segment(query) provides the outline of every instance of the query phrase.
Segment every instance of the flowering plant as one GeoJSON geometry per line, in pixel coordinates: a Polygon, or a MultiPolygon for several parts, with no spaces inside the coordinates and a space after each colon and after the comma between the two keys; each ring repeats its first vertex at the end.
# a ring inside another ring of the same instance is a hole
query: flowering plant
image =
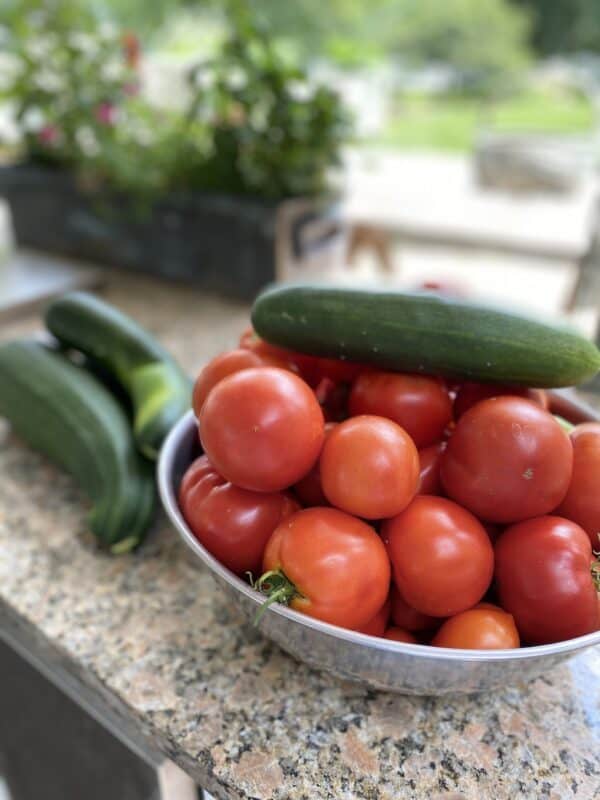
{"type": "Polygon", "coordinates": [[[327,88],[311,86],[301,71],[286,64],[269,38],[241,4],[232,4],[229,19],[230,30],[217,57],[189,70],[190,104],[178,111],[156,108],[143,98],[139,69],[140,45],[134,34],[119,32],[111,23],[101,22],[71,0],[48,0],[43,6],[20,16],[9,42],[10,61],[4,94],[13,100],[22,159],[70,169],[89,184],[153,196],[168,191],[193,190],[255,195],[270,198],[319,193],[325,188],[327,168],[335,162],[348,122],[336,95],[327,88]]]}

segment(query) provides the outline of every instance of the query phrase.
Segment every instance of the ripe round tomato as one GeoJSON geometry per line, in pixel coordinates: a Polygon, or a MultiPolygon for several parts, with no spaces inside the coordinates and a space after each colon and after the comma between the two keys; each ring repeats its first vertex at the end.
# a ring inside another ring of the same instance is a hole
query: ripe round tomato
{"type": "Polygon", "coordinates": [[[487,534],[480,522],[468,511],[450,500],[435,496],[418,495],[403,512],[383,524],[388,542],[388,551],[392,565],[395,584],[408,604],[424,614],[435,617],[447,617],[471,607],[481,600],[490,584],[493,572],[493,550],[487,534]]]}
{"type": "Polygon", "coordinates": [[[354,382],[349,399],[349,409],[351,416],[362,414],[370,414],[385,417],[395,422],[407,431],[418,448],[423,448],[433,444],[442,438],[445,428],[452,418],[452,403],[445,384],[441,379],[425,376],[372,370],[360,374],[354,382]]]}
{"type": "Polygon", "coordinates": [[[203,405],[211,389],[221,380],[228,375],[235,373],[243,369],[264,366],[273,366],[286,369],[291,367],[290,363],[281,357],[265,354],[261,355],[251,350],[240,348],[223,353],[212,359],[201,371],[194,385],[192,400],[192,404],[196,417],[199,417],[203,405]]]}
{"type": "MultiPolygon", "coordinates": [[[[300,481],[295,484],[293,488],[296,495],[304,506],[328,506],[329,502],[323,492],[321,480],[320,463],[320,458],[305,476],[300,481]]],[[[329,422],[325,424],[324,433],[324,441],[326,441],[330,433],[337,425],[329,422]]]]}
{"type": "Polygon", "coordinates": [[[418,611],[409,605],[403,597],[396,585],[392,584],[390,596],[391,606],[390,614],[393,625],[407,631],[422,631],[437,627],[441,620],[437,617],[429,616],[418,611]]]}
{"type": "Polygon", "coordinates": [[[571,432],[570,437],[573,444],[573,472],[567,493],[556,513],[580,525],[588,533],[594,551],[600,550],[600,423],[584,423],[579,425],[571,432]]]}
{"type": "Polygon", "coordinates": [[[226,482],[208,463],[200,465],[202,458],[192,464],[184,476],[180,488],[180,502],[183,514],[190,528],[201,544],[226,567],[239,575],[248,571],[256,573],[260,571],[264,550],[273,531],[285,518],[299,509],[299,504],[285,493],[262,493],[245,490],[226,482]],[[200,466],[205,469],[207,464],[210,470],[200,477],[200,466]]]}
{"type": "Polygon", "coordinates": [[[573,450],[570,440],[553,416],[530,401],[515,397],[506,396],[493,398],[478,403],[461,417],[442,457],[441,464],[441,480],[447,495],[483,519],[492,522],[514,522],[547,513],[556,508],[566,495],[572,472],[573,450]]]}
{"type": "Polygon", "coordinates": [[[387,629],[390,616],[390,600],[389,596],[385,603],[377,614],[365,625],[356,630],[359,632],[377,637],[383,637],[386,630],[387,629]]]}
{"type": "Polygon", "coordinates": [[[395,641],[407,643],[416,644],[417,642],[416,638],[409,632],[398,627],[390,627],[385,631],[384,638],[395,641]]]}
{"type": "Polygon", "coordinates": [[[511,526],[502,533],[495,546],[496,569],[495,574],[498,594],[502,607],[513,616],[522,639],[531,644],[546,644],[576,637],[598,630],[600,620],[597,593],[591,573],[592,551],[589,539],[585,531],[573,522],[557,516],[541,516],[511,526]]]}
{"type": "Polygon", "coordinates": [[[474,649],[503,649],[518,648],[520,644],[519,635],[512,616],[502,609],[487,603],[483,603],[460,613],[445,621],[439,629],[431,642],[432,646],[451,648],[474,649]]]}
{"type": "Polygon", "coordinates": [[[342,383],[334,383],[330,378],[323,378],[314,389],[318,401],[322,408],[325,419],[329,422],[338,422],[347,418],[348,414],[347,403],[348,405],[349,388],[348,384],[342,383]]]}
{"type": "Polygon", "coordinates": [[[178,498],[181,507],[185,497],[193,486],[207,475],[214,472],[214,468],[210,463],[206,455],[201,455],[192,462],[186,471],[179,486],[178,498]]]}
{"type": "Polygon", "coordinates": [[[488,398],[508,395],[521,397],[531,400],[546,410],[548,409],[548,400],[546,392],[541,389],[533,389],[503,384],[466,382],[459,386],[454,403],[454,416],[457,420],[468,410],[477,403],[488,398]]]}
{"type": "Polygon", "coordinates": [[[418,453],[408,434],[397,424],[381,417],[364,415],[349,419],[337,425],[327,438],[320,459],[321,480],[324,493],[331,504],[349,513],[369,519],[377,519],[392,516],[406,507],[416,492],[419,475],[418,453]]]}
{"type": "Polygon", "coordinates": [[[364,364],[339,359],[327,358],[318,358],[316,364],[316,369],[320,379],[327,378],[337,383],[352,383],[357,377],[362,372],[367,368],[364,364]]]}
{"type": "Polygon", "coordinates": [[[260,338],[250,325],[242,334],[239,341],[239,348],[250,350],[262,357],[270,357],[282,360],[295,371],[299,372],[300,376],[311,386],[315,386],[320,379],[320,374],[317,374],[317,358],[306,354],[297,353],[293,351],[273,345],[260,338]]]}
{"type": "Polygon", "coordinates": [[[442,487],[440,477],[441,456],[446,448],[447,442],[443,441],[419,450],[420,475],[417,493],[421,494],[436,495],[442,493],[442,487]]]}
{"type": "Polygon", "coordinates": [[[288,487],[302,478],[313,466],[321,450],[324,437],[324,423],[322,411],[313,393],[305,382],[292,373],[278,368],[260,367],[240,371],[223,379],[213,388],[202,408],[200,416],[200,434],[202,445],[212,464],[226,479],[243,488],[258,491],[276,491],[288,487]]]}
{"type": "Polygon", "coordinates": [[[390,577],[390,565],[385,548],[379,537],[369,525],[341,511],[331,508],[312,508],[300,511],[289,518],[276,529],[266,547],[263,563],[264,570],[282,573],[287,580],[289,605],[296,610],[329,623],[356,630],[365,625],[380,611],[388,596],[390,577]]]}

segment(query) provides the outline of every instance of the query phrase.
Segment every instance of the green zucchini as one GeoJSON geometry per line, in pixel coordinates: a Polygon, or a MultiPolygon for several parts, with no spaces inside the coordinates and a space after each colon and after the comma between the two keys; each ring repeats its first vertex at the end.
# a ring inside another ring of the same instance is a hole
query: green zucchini
{"type": "Polygon", "coordinates": [[[305,353],[369,363],[386,369],[433,374],[478,381],[500,382],[535,387],[553,387],[575,385],[595,375],[600,368],[600,353],[594,344],[566,327],[544,322],[515,313],[426,293],[406,293],[295,285],[268,289],[256,299],[252,312],[252,321],[256,332],[268,342],[305,353]]]}
{"type": "Polygon", "coordinates": [[[115,552],[126,552],[141,543],[152,518],[156,495],[152,467],[137,452],[126,415],[116,400],[93,376],[70,362],[66,356],[34,341],[18,340],[0,345],[0,414],[8,419],[16,432],[33,448],[40,451],[69,472],[89,496],[93,504],[89,519],[90,528],[102,544],[115,552]]]}
{"type": "Polygon", "coordinates": [[[188,409],[191,402],[191,382],[173,359],[150,334],[130,318],[111,305],[88,293],[74,291],[52,302],[46,310],[46,326],[62,345],[78,350],[114,377],[127,393],[133,406],[134,437],[141,453],[151,459],[156,459],[160,446],[171,428],[188,409]]]}

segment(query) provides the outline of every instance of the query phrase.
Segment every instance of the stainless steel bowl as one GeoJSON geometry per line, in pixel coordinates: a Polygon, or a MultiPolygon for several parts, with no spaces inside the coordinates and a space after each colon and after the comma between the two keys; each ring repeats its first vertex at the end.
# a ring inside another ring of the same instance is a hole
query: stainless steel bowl
{"type": "MultiPolygon", "coordinates": [[[[372,688],[416,695],[483,692],[532,678],[589,647],[600,644],[600,631],[570,640],[553,644],[500,651],[479,651],[435,648],[430,646],[406,644],[364,635],[318,621],[280,605],[269,606],[259,624],[260,630],[291,655],[315,668],[327,671],[343,679],[361,682],[372,688]]],[[[196,421],[191,411],[174,427],[163,446],[158,465],[158,483],[163,506],[179,535],[251,622],[265,598],[219,563],[195,538],[182,516],[177,503],[177,488],[183,473],[199,451],[196,421]]],[[[564,397],[560,400],[562,413],[577,409],[581,418],[595,418],[595,413],[564,397]]]]}

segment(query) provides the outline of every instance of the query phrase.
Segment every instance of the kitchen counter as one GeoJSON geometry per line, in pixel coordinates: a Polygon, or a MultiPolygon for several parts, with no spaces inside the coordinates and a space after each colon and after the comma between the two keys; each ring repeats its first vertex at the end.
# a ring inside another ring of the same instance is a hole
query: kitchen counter
{"type": "MultiPolygon", "coordinates": [[[[421,798],[474,799],[600,797],[600,650],[589,651],[537,680],[486,696],[419,698],[378,693],[315,672],[291,659],[244,623],[225,598],[218,595],[210,575],[194,566],[162,515],[144,546],[134,555],[111,557],[99,553],[85,525],[86,501],[70,478],[21,444],[0,421],[0,633],[36,660],[40,667],[70,683],[87,709],[108,709],[114,729],[167,756],[219,799],[336,800],[421,798]]],[[[137,277],[111,275],[104,295],[153,331],[193,374],[209,356],[233,344],[247,322],[247,308],[137,277]]],[[[39,319],[28,319],[0,327],[2,339],[39,328],[39,319]]]]}

